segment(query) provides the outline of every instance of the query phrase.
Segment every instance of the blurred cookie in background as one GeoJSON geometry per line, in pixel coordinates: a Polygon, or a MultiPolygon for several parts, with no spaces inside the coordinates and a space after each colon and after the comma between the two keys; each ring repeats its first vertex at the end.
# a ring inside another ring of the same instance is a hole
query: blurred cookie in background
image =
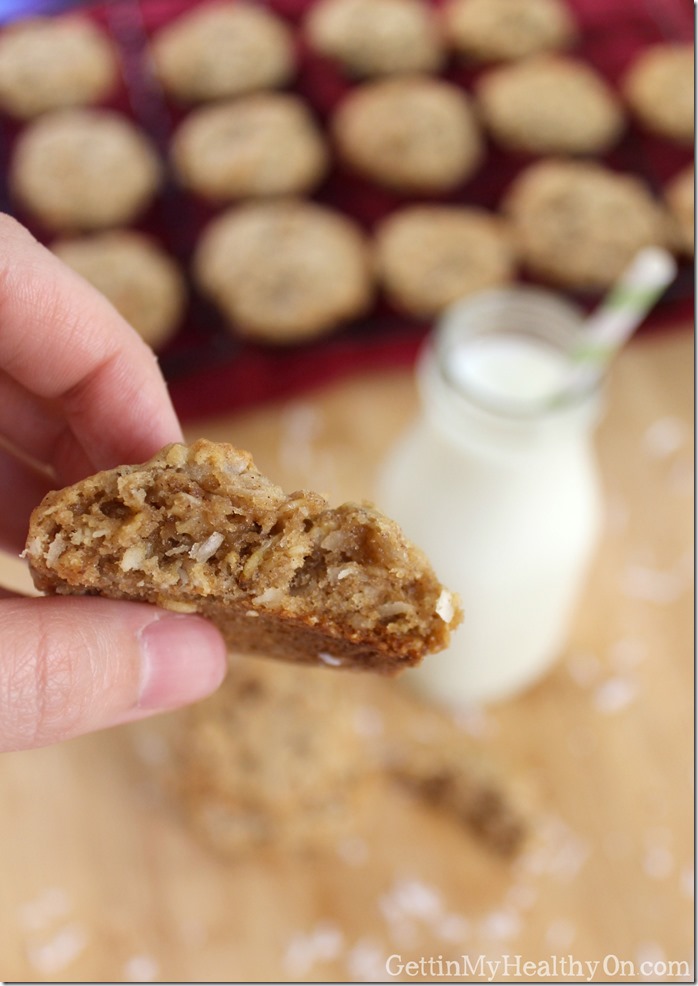
{"type": "Polygon", "coordinates": [[[622,81],[622,88],[628,103],[634,113],[646,128],[652,132],[684,144],[693,144],[694,124],[694,49],[691,44],[657,44],[645,48],[633,62],[622,81]]]}
{"type": "Polygon", "coordinates": [[[674,223],[676,244],[679,251],[692,256],[694,252],[694,195],[695,175],[694,166],[691,165],[682,170],[666,187],[664,195],[674,223]]]}
{"type": "Polygon", "coordinates": [[[624,126],[624,114],[614,93],[596,71],[583,62],[562,56],[542,55],[491,70],[479,78],[476,88],[478,109],[487,128],[500,145],[506,149],[541,154],[588,154],[603,153],[619,140],[624,126]]]}
{"type": "Polygon", "coordinates": [[[321,0],[311,8],[304,25],[305,33],[312,47],[318,52],[339,62],[349,73],[361,76],[378,76],[399,73],[436,71],[446,58],[438,22],[430,5],[422,0],[321,0]]]}
{"type": "Polygon", "coordinates": [[[313,203],[288,200],[279,202],[250,203],[227,211],[212,221],[204,232],[196,250],[194,269],[197,282],[215,302],[237,332],[247,337],[270,343],[294,343],[328,333],[341,324],[365,312],[371,303],[373,291],[370,251],[364,235],[352,221],[339,213],[313,203]]]}
{"type": "Polygon", "coordinates": [[[0,109],[20,119],[28,119],[51,110],[69,106],[94,104],[108,96],[115,86],[118,78],[117,58],[112,44],[105,34],[88,19],[77,17],[29,19],[6,26],[0,33],[0,109]]]}
{"type": "Polygon", "coordinates": [[[600,290],[614,283],[639,250],[650,245],[665,245],[667,241],[667,224],[663,212],[641,180],[631,175],[615,173],[599,164],[556,160],[546,160],[533,165],[520,174],[510,187],[504,199],[503,209],[509,217],[524,266],[535,276],[570,289],[600,290]]]}
{"type": "Polygon", "coordinates": [[[306,105],[296,96],[278,93],[258,93],[232,101],[199,108],[191,112],[175,133],[172,144],[172,159],[180,182],[204,197],[219,201],[307,192],[316,186],[328,169],[329,157],[325,141],[306,105]]]}
{"type": "Polygon", "coordinates": [[[295,74],[296,60],[293,36],[283,20],[261,5],[243,2],[199,5],[161,28],[152,40],[151,52],[157,76],[168,94],[185,103],[217,99],[284,85],[295,74]]]}
{"type": "Polygon", "coordinates": [[[223,855],[234,855],[264,844],[303,851],[327,848],[350,827],[360,804],[360,796],[371,771],[362,760],[360,744],[353,720],[354,705],[348,696],[352,691],[326,670],[288,665],[259,658],[236,658],[218,693],[178,715],[172,738],[174,756],[170,785],[186,819],[203,842],[223,855]]]}
{"type": "Polygon", "coordinates": [[[21,132],[16,142],[10,168],[9,182],[12,194],[22,206],[48,228],[61,231],[89,230],[125,224],[136,217],[151,201],[157,189],[161,175],[159,159],[148,138],[125,117],[112,111],[84,109],[64,109],[42,116],[21,132]]]}
{"type": "Polygon", "coordinates": [[[353,89],[336,109],[332,127],[337,147],[342,160],[365,177],[397,191],[435,193],[452,189],[472,176],[482,161],[483,141],[469,98],[462,90],[447,82],[425,76],[404,76],[366,83],[353,89]]]}
{"type": "Polygon", "coordinates": [[[516,265],[512,240],[502,219],[479,209],[442,206],[413,206],[394,213],[379,226],[376,232],[376,259],[379,278],[393,303],[408,314],[420,317],[428,317],[438,314],[455,301],[474,292],[506,283],[514,277],[516,265]]]}
{"type": "Polygon", "coordinates": [[[449,41],[457,52],[466,59],[478,62],[515,60],[542,52],[565,48],[573,42],[577,33],[572,15],[564,0],[447,0],[443,9],[444,23],[449,41]]]}
{"type": "Polygon", "coordinates": [[[55,243],[50,248],[59,258],[100,291],[153,349],[162,348],[175,332],[183,312],[186,295],[185,282],[174,260],[144,235],[127,230],[117,230],[55,243]]]}

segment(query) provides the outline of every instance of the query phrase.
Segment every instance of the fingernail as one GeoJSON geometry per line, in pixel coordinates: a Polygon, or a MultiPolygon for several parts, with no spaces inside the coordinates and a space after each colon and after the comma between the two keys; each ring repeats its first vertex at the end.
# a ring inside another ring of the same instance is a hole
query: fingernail
{"type": "Polygon", "coordinates": [[[195,701],[212,693],[222,682],[226,669],[226,649],[222,637],[216,628],[201,617],[175,614],[160,617],[145,626],[139,633],[142,656],[139,708],[146,710],[161,710],[172,709],[195,701]]]}

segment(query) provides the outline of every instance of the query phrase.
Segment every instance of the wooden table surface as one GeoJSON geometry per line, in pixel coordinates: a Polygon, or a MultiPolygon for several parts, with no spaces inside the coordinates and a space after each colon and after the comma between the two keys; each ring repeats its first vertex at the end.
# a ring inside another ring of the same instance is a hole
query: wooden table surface
{"type": "MultiPolygon", "coordinates": [[[[693,339],[688,330],[638,339],[623,353],[613,375],[598,443],[606,489],[607,519],[604,541],[566,653],[546,680],[515,700],[470,717],[466,725],[485,753],[531,787],[538,805],[536,840],[517,862],[509,865],[490,855],[456,825],[388,788],[377,792],[369,831],[321,859],[297,859],[263,851],[235,863],[222,863],[197,844],[159,797],[151,776],[162,754],[157,727],[119,728],[48,749],[0,757],[0,973],[4,980],[389,980],[385,962],[469,957],[476,972],[459,978],[519,981],[618,980],[691,980],[693,871],[692,720],[693,707],[692,576],[693,512],[693,339]],[[478,962],[505,960],[510,964],[490,971],[478,962]]],[[[232,440],[253,452],[259,465],[289,489],[311,484],[336,499],[369,496],[380,459],[417,408],[411,377],[398,372],[355,379],[293,401],[189,429],[190,435],[232,440]]],[[[5,582],[22,583],[27,574],[9,560],[1,567],[5,582]]],[[[413,981],[441,971],[425,964],[413,981]]],[[[409,982],[409,969],[393,978],[409,982]]]]}

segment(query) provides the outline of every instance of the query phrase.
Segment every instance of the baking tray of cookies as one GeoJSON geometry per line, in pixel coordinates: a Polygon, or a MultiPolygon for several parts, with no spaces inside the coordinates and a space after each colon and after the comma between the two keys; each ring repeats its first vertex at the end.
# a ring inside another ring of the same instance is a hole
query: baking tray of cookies
{"type": "MultiPolygon", "coordinates": [[[[435,302],[425,297],[404,256],[435,251],[452,235],[485,266],[481,287],[509,278],[541,280],[514,266],[495,216],[516,177],[546,154],[526,146],[525,114],[506,112],[521,83],[522,62],[476,64],[449,51],[439,58],[420,39],[422,67],[430,77],[410,91],[407,78],[382,76],[383,100],[361,98],[361,91],[379,84],[320,51],[323,26],[308,28],[316,0],[270,0],[253,6],[268,9],[284,24],[292,45],[291,64],[274,51],[248,68],[263,74],[251,87],[265,90],[236,103],[256,102],[251,119],[237,120],[234,126],[254,128],[260,116],[275,114],[279,103],[289,99],[275,173],[261,175],[263,193],[278,195],[297,174],[296,191],[325,211],[315,216],[268,198],[257,206],[248,169],[237,192],[217,190],[216,153],[208,154],[221,110],[204,92],[188,91],[186,67],[192,40],[170,45],[170,74],[153,72],[152,46],[165,29],[209,4],[180,0],[123,0],[94,4],[19,0],[2,8],[8,35],[27,17],[41,13],[60,18],[77,11],[110,37],[118,55],[118,80],[94,99],[98,111],[110,110],[129,118],[159,158],[157,188],[143,193],[143,205],[102,222],[102,226],[129,226],[167,253],[164,265],[124,248],[119,236],[101,264],[113,270],[127,251],[130,264],[152,271],[148,309],[155,321],[179,321],[176,333],[156,346],[178,410],[184,418],[220,413],[258,402],[292,395],[352,372],[410,365],[435,316],[435,302]],[[444,124],[426,135],[417,166],[437,177],[412,184],[393,173],[403,165],[398,154],[385,181],[381,156],[371,141],[402,109],[413,114],[423,100],[445,103],[442,79],[479,105],[466,123],[444,124]],[[324,293],[294,317],[293,293],[278,296],[280,280],[309,265],[324,293]],[[435,206],[483,209],[460,242],[448,213],[433,213],[435,206]],[[370,288],[376,242],[381,240],[383,277],[391,291],[370,288]],[[386,217],[421,204],[428,208],[408,221],[385,223],[386,217]],[[286,237],[290,272],[269,270],[286,237]],[[476,114],[485,115],[491,136],[483,136],[476,114]],[[500,72],[499,83],[486,86],[482,77],[500,72]],[[161,286],[155,303],[151,302],[156,280],[161,286]],[[448,175],[449,162],[455,161],[455,178],[448,175]],[[391,106],[391,85],[398,97],[391,106]]],[[[613,206],[643,215],[645,195],[659,202],[668,183],[692,161],[690,147],[630,118],[619,96],[621,82],[644,48],[663,42],[692,43],[692,14],[684,0],[650,0],[640,5],[621,0],[567,0],[575,36],[568,53],[600,74],[611,94],[601,112],[570,113],[570,139],[574,150],[576,120],[597,117],[594,157],[610,169],[635,175],[644,185],[636,202],[632,195],[608,206],[608,223],[613,222],[613,206]]],[[[42,173],[52,135],[33,156],[40,164],[18,168],[15,160],[33,122],[1,114],[2,208],[17,215],[43,242],[53,245],[71,223],[53,221],[51,191],[42,173]],[[18,190],[11,169],[33,179],[34,192],[18,190]]],[[[678,278],[646,325],[654,329],[689,320],[692,310],[693,268],[684,255],[678,278]]],[[[138,179],[148,191],[148,157],[132,147],[120,177],[110,184],[121,192],[97,195],[97,200],[138,199],[138,179]]],[[[587,309],[599,299],[600,287],[584,281],[585,256],[575,257],[573,241],[568,252],[577,265],[563,290],[587,309]]],[[[97,282],[104,272],[90,250],[71,243],[58,252],[97,282]]],[[[542,282],[560,278],[541,262],[542,282]]],[[[661,111],[668,98],[650,93],[661,111]]],[[[442,17],[444,3],[434,2],[432,12],[442,17]]],[[[604,195],[590,188],[592,207],[604,195]]],[[[544,189],[558,180],[554,174],[542,182],[544,189]]],[[[76,195],[83,210],[88,196],[76,195]]]]}

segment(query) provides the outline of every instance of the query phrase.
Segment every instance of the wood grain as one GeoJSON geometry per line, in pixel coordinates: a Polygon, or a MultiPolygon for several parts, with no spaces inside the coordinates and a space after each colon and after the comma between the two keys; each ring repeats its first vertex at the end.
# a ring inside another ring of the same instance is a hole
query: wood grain
{"type": "MultiPolygon", "coordinates": [[[[213,857],[191,839],[152,780],[163,750],[156,724],[118,729],[44,750],[5,755],[0,760],[0,973],[4,980],[362,980],[389,979],[384,962],[391,955],[501,960],[504,953],[533,963],[566,957],[599,963],[594,981],[619,980],[617,961],[633,962],[638,982],[641,962],[690,962],[692,954],[693,795],[692,731],[693,341],[689,332],[637,339],[622,355],[613,373],[598,441],[606,491],[607,519],[604,541],[566,650],[553,674],[526,694],[463,722],[485,752],[531,789],[539,809],[537,834],[529,850],[512,866],[498,861],[455,825],[387,785],[376,791],[367,831],[329,856],[300,860],[265,851],[231,864],[213,857]]],[[[252,451],[260,467],[289,488],[313,485],[336,499],[369,497],[381,458],[417,408],[410,376],[396,373],[356,379],[294,401],[190,429],[190,435],[230,440],[252,451]]],[[[658,982],[673,978],[661,963],[644,977],[658,982]]],[[[19,568],[8,563],[2,569],[3,582],[17,581],[19,568]]]]}

